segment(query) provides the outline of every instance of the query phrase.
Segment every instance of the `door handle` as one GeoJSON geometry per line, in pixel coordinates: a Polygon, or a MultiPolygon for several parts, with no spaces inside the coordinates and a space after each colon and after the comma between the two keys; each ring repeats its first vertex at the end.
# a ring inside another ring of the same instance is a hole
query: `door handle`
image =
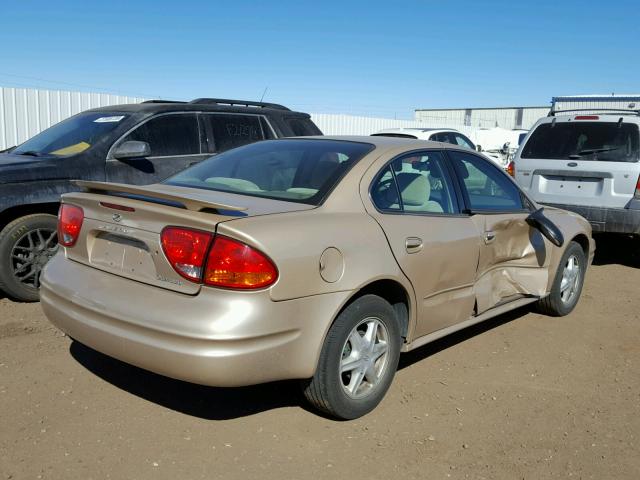
{"type": "Polygon", "coordinates": [[[494,232],[492,231],[486,231],[484,234],[484,238],[485,244],[489,244],[493,242],[495,240],[496,236],[494,232]]]}
{"type": "Polygon", "coordinates": [[[407,253],[416,253],[422,250],[423,244],[423,242],[421,238],[417,237],[408,237],[405,242],[405,246],[407,253]]]}

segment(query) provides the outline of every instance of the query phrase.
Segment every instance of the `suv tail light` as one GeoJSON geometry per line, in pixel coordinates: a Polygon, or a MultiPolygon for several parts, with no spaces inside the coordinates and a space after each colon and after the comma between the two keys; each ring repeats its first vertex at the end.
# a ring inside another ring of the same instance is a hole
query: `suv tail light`
{"type": "Polygon", "coordinates": [[[513,160],[509,162],[506,168],[506,171],[510,176],[515,177],[515,164],[513,160]]]}
{"type": "Polygon", "coordinates": [[[636,188],[634,196],[635,198],[640,199],[640,175],[639,177],[636,186],[636,188]]]}
{"type": "Polygon", "coordinates": [[[204,283],[213,286],[235,289],[252,289],[266,287],[273,284],[278,279],[278,272],[272,261],[266,256],[257,250],[241,242],[222,236],[216,236],[208,256],[204,277],[204,283]]]}
{"type": "Polygon", "coordinates": [[[77,206],[68,204],[62,204],[59,210],[58,219],[58,240],[59,244],[65,247],[73,247],[77,241],[83,223],[84,217],[83,209],[77,206]]]}
{"type": "Polygon", "coordinates": [[[161,234],[161,242],[164,253],[169,262],[172,266],[182,277],[193,282],[200,282],[202,278],[202,274],[207,252],[213,236],[211,233],[177,227],[166,227],[161,234]]]}

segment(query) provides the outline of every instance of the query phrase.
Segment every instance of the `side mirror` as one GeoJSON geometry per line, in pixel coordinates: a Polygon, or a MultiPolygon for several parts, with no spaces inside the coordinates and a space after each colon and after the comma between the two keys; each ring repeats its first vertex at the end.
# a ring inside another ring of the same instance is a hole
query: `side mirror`
{"type": "Polygon", "coordinates": [[[526,222],[531,226],[536,229],[552,243],[558,247],[562,247],[564,243],[564,237],[560,229],[550,220],[543,213],[544,208],[540,208],[532,213],[526,218],[526,222]]]}
{"type": "Polygon", "coordinates": [[[151,151],[149,144],[147,142],[137,141],[126,141],[116,147],[112,154],[114,158],[119,159],[125,159],[145,157],[150,155],[151,151]]]}
{"type": "Polygon", "coordinates": [[[476,145],[476,151],[478,152],[482,152],[482,146],[480,145],[476,145]]]}

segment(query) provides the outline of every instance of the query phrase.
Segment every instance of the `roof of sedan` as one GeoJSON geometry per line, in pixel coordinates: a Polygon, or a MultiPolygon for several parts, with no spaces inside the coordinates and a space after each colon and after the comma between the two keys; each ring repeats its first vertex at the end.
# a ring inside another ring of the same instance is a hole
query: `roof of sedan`
{"type": "Polygon", "coordinates": [[[318,136],[296,137],[294,139],[304,139],[327,140],[346,141],[372,144],[377,148],[391,148],[406,147],[407,149],[430,148],[444,148],[457,147],[454,145],[438,142],[407,138],[376,136],[318,136]]]}

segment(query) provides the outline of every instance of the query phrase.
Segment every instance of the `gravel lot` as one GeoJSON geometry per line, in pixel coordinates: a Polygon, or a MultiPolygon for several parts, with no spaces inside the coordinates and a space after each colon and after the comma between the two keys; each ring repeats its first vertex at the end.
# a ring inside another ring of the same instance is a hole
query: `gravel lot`
{"type": "Polygon", "coordinates": [[[581,302],[570,316],[559,319],[544,317],[524,309],[472,328],[407,355],[385,400],[372,414],[353,422],[337,422],[308,411],[294,381],[239,389],[206,388],[168,379],[121,363],[74,343],[45,321],[38,304],[22,304],[0,299],[0,479],[158,479],[393,478],[543,479],[547,478],[640,479],[640,242],[600,239],[595,265],[590,269],[581,302]]]}

